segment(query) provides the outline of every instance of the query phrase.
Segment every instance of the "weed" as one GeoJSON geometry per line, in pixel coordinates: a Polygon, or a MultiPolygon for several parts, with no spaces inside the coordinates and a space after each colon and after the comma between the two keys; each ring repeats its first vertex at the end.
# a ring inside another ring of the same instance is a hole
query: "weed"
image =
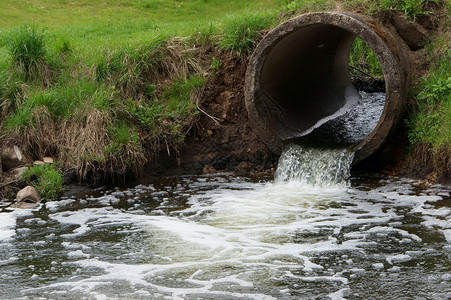
{"type": "Polygon", "coordinates": [[[45,165],[38,165],[34,166],[26,171],[22,176],[22,180],[26,181],[30,185],[34,186],[43,200],[57,200],[61,194],[63,190],[63,178],[62,174],[58,169],[55,164],[47,164],[45,165]]]}
{"type": "Polygon", "coordinates": [[[349,0],[345,2],[345,8],[365,7],[365,10],[372,14],[384,11],[394,10],[403,12],[406,18],[412,19],[414,22],[418,16],[429,14],[429,12],[427,9],[427,4],[434,3],[439,3],[443,0],[371,0],[363,2],[359,0],[349,0]]]}
{"type": "Polygon", "coordinates": [[[281,11],[285,11],[290,13],[291,14],[303,13],[309,11],[322,11],[328,9],[333,9],[335,4],[334,1],[328,0],[293,0],[295,1],[287,0],[289,1],[284,1],[284,5],[281,11]]]}
{"type": "Polygon", "coordinates": [[[146,134],[150,137],[154,138],[163,137],[170,140],[183,139],[185,133],[181,130],[190,126],[194,118],[198,114],[195,103],[193,99],[196,90],[205,84],[205,78],[198,75],[194,75],[187,79],[179,79],[161,91],[161,99],[153,99],[149,102],[143,101],[137,102],[132,99],[128,99],[125,108],[127,112],[146,134]]]}
{"type": "Polygon", "coordinates": [[[451,150],[451,61],[447,55],[440,60],[435,68],[431,70],[430,74],[425,78],[420,87],[420,91],[417,96],[418,110],[411,118],[408,123],[409,127],[409,137],[411,144],[422,143],[430,144],[434,149],[438,149],[445,145],[451,150]]]}
{"type": "Polygon", "coordinates": [[[268,28],[271,24],[273,19],[271,15],[246,11],[244,14],[229,16],[224,22],[224,31],[219,44],[222,48],[230,50],[235,52],[239,55],[251,52],[255,46],[262,30],[268,28]]]}
{"type": "Polygon", "coordinates": [[[217,57],[213,57],[212,62],[210,66],[210,70],[214,72],[212,73],[217,73],[219,71],[222,64],[221,60],[216,58],[217,57]]]}
{"type": "Polygon", "coordinates": [[[403,0],[400,5],[401,10],[404,12],[405,16],[412,18],[415,21],[417,17],[421,15],[427,14],[427,13],[423,8],[425,4],[428,1],[424,0],[403,0]]]}
{"type": "Polygon", "coordinates": [[[149,82],[157,84],[167,78],[171,79],[180,77],[184,77],[192,71],[201,71],[197,63],[192,57],[192,50],[184,47],[183,40],[177,39],[173,39],[167,40],[163,37],[158,37],[147,44],[136,49],[124,49],[108,52],[101,58],[96,67],[96,79],[99,81],[105,81],[114,86],[124,98],[135,97],[139,95],[145,94],[149,95],[149,82]]]}
{"type": "Polygon", "coordinates": [[[11,30],[7,42],[7,47],[13,60],[19,67],[24,69],[26,73],[32,72],[32,69],[40,66],[44,62],[46,58],[45,35],[43,30],[38,29],[36,25],[22,25],[11,30]]]}
{"type": "Polygon", "coordinates": [[[175,81],[172,85],[164,90],[163,97],[166,101],[169,113],[173,117],[185,117],[194,113],[195,107],[194,103],[191,99],[192,94],[194,90],[201,87],[205,82],[205,78],[200,75],[194,75],[187,79],[182,79],[175,81]]]}
{"type": "Polygon", "coordinates": [[[62,56],[66,56],[70,55],[73,51],[73,48],[70,41],[66,38],[68,37],[61,37],[56,41],[55,46],[55,52],[62,56]]]}
{"type": "Polygon", "coordinates": [[[115,124],[108,127],[107,132],[110,141],[108,145],[104,148],[105,164],[109,169],[107,169],[108,173],[113,174],[123,174],[127,172],[127,170],[132,170],[136,173],[139,173],[146,161],[140,141],[140,138],[135,128],[127,124],[122,120],[118,120],[115,124]]]}
{"type": "MultiPolygon", "coordinates": [[[[381,78],[383,75],[382,69],[378,60],[376,56],[369,46],[365,42],[359,38],[356,38],[351,47],[350,54],[350,65],[360,70],[373,77],[381,78]]],[[[360,76],[359,72],[351,68],[351,75],[355,75],[360,76]]]]}
{"type": "Polygon", "coordinates": [[[72,81],[69,85],[60,84],[52,88],[43,90],[41,89],[35,89],[29,93],[28,97],[16,108],[14,113],[10,114],[5,121],[5,128],[9,130],[15,130],[22,131],[27,127],[33,127],[35,122],[33,118],[33,112],[45,107],[50,117],[55,121],[60,121],[63,119],[69,119],[75,111],[90,99],[94,106],[103,108],[108,107],[109,98],[105,91],[98,89],[95,83],[84,80],[72,81]]]}
{"type": "Polygon", "coordinates": [[[2,121],[7,115],[15,110],[21,102],[25,92],[26,87],[22,80],[15,75],[17,74],[10,74],[5,70],[0,70],[0,127],[2,122],[2,121]]]}
{"type": "Polygon", "coordinates": [[[134,101],[135,100],[131,99],[127,99],[126,107],[126,111],[144,128],[150,130],[154,130],[156,127],[156,123],[161,119],[164,109],[164,105],[154,102],[156,103],[149,104],[145,102],[143,103],[138,103],[134,101]]]}

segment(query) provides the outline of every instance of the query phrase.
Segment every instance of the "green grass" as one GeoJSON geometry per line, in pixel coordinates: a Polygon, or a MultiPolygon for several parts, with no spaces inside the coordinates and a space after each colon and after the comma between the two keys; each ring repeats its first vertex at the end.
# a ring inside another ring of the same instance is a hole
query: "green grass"
{"type": "Polygon", "coordinates": [[[30,72],[31,68],[39,66],[40,63],[45,61],[46,57],[46,53],[44,37],[45,37],[43,30],[36,27],[36,25],[22,25],[12,29],[6,37],[6,45],[14,63],[18,66],[24,68],[26,72],[30,72]]]}
{"type": "Polygon", "coordinates": [[[246,11],[239,15],[234,15],[227,18],[224,22],[224,32],[220,39],[220,45],[222,48],[234,51],[239,55],[243,53],[250,53],[256,45],[256,41],[262,30],[270,27],[274,20],[274,16],[270,14],[246,11]]]}
{"type": "Polygon", "coordinates": [[[293,14],[296,13],[301,13],[318,11],[329,10],[335,10],[335,1],[331,0],[285,0],[283,8],[284,10],[293,14]]]}
{"type": "Polygon", "coordinates": [[[49,113],[50,117],[55,121],[60,121],[72,117],[75,111],[85,103],[90,102],[97,107],[105,107],[108,100],[108,95],[103,91],[99,89],[95,82],[90,82],[82,79],[77,81],[71,81],[66,84],[58,84],[52,88],[44,89],[37,88],[30,90],[27,96],[17,108],[14,113],[10,114],[6,119],[3,126],[7,130],[12,130],[17,129],[22,131],[27,127],[33,127],[35,122],[34,117],[34,113],[41,108],[45,108],[49,113]]]}
{"type": "Polygon", "coordinates": [[[84,24],[107,23],[113,24],[124,23],[134,20],[140,23],[144,21],[156,23],[183,22],[201,18],[211,20],[226,14],[235,14],[249,7],[264,8],[277,8],[281,1],[275,0],[248,0],[244,1],[236,0],[136,0],[53,0],[36,1],[24,0],[3,0],[0,9],[0,27],[15,26],[19,20],[26,20],[49,25],[74,24],[84,24]]]}
{"type": "Polygon", "coordinates": [[[451,150],[451,60],[448,55],[441,58],[435,67],[431,71],[422,83],[417,96],[418,110],[411,118],[409,122],[410,131],[409,132],[409,137],[411,144],[422,143],[430,144],[433,149],[440,149],[445,146],[451,150]]]}
{"type": "Polygon", "coordinates": [[[54,164],[48,164],[44,165],[37,165],[32,167],[25,172],[22,176],[22,178],[26,183],[35,187],[42,199],[47,200],[57,200],[61,194],[63,190],[63,178],[62,174],[54,164]]]}
{"type": "MultiPolygon", "coordinates": [[[[359,38],[356,38],[351,47],[350,56],[350,65],[376,78],[383,78],[383,74],[382,69],[378,60],[374,52],[370,49],[368,45],[359,38]]],[[[351,69],[351,75],[355,75],[362,76],[361,72],[356,71],[355,69],[351,69]]]]}

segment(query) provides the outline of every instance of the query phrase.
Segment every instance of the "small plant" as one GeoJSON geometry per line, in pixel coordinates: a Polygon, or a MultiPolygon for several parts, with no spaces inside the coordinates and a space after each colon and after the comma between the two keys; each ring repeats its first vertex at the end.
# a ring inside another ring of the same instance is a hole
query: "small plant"
{"type": "Polygon", "coordinates": [[[9,74],[5,69],[4,71],[0,70],[0,116],[4,116],[9,113],[15,110],[19,104],[20,100],[24,93],[24,83],[18,78],[17,74],[9,74]]]}
{"type": "Polygon", "coordinates": [[[299,6],[299,3],[295,1],[293,1],[289,2],[286,6],[286,8],[289,12],[294,13],[296,12],[299,6]]]}
{"type": "Polygon", "coordinates": [[[110,126],[108,129],[108,133],[112,142],[111,146],[110,144],[111,149],[116,148],[121,149],[125,148],[125,149],[129,146],[135,145],[139,143],[139,137],[137,133],[124,122],[118,122],[115,126],[110,126]]]}
{"type": "Polygon", "coordinates": [[[109,137],[110,142],[104,149],[105,167],[109,168],[108,172],[111,174],[124,174],[127,170],[131,170],[136,173],[139,173],[146,161],[146,157],[144,155],[144,150],[141,144],[139,135],[134,126],[128,124],[123,120],[119,120],[112,125],[106,130],[109,137]]]}
{"type": "Polygon", "coordinates": [[[282,11],[288,12],[291,14],[310,11],[319,11],[329,9],[333,9],[334,5],[335,5],[334,1],[328,0],[289,0],[284,2],[287,3],[283,6],[282,11]]]}
{"type": "Polygon", "coordinates": [[[72,54],[73,48],[69,40],[66,38],[61,37],[56,43],[55,45],[56,47],[56,52],[63,56],[67,56],[70,55],[71,52],[72,54]]]}
{"type": "Polygon", "coordinates": [[[38,67],[41,63],[45,61],[46,56],[45,41],[45,36],[44,31],[39,29],[34,25],[22,25],[12,30],[11,30],[9,38],[7,42],[7,47],[11,55],[14,62],[21,67],[28,73],[30,72],[33,67],[38,67]]]}
{"type": "Polygon", "coordinates": [[[425,8],[426,4],[431,3],[438,3],[442,0],[381,0],[383,1],[377,0],[371,0],[368,4],[370,7],[370,11],[375,12],[387,10],[395,10],[402,11],[406,18],[409,18],[415,21],[418,16],[424,15],[430,13],[425,8]]]}
{"type": "Polygon", "coordinates": [[[351,69],[351,75],[361,75],[359,71],[355,70],[359,70],[369,75],[376,78],[382,78],[383,74],[381,66],[375,54],[371,49],[364,41],[357,37],[351,47],[350,54],[350,66],[357,69],[351,69]]]}
{"type": "Polygon", "coordinates": [[[152,104],[145,103],[147,102],[139,103],[135,102],[132,98],[127,99],[126,107],[126,111],[137,120],[140,125],[146,129],[150,130],[156,128],[156,122],[161,119],[164,111],[164,106],[156,102],[152,104]]]}
{"type": "Polygon", "coordinates": [[[202,86],[205,82],[205,77],[198,75],[194,75],[187,79],[188,80],[182,79],[176,81],[164,91],[163,97],[166,101],[168,110],[174,117],[175,115],[186,116],[192,114],[195,110],[195,106],[191,98],[192,94],[194,90],[202,86]]]}
{"type": "Polygon", "coordinates": [[[436,149],[446,145],[451,150],[451,141],[451,62],[446,55],[439,61],[437,66],[432,70],[422,83],[417,98],[418,108],[418,112],[414,114],[408,123],[409,127],[409,137],[411,144],[419,143],[427,143],[436,149]]]}
{"type": "Polygon", "coordinates": [[[406,16],[411,18],[415,21],[417,17],[421,15],[427,14],[428,13],[422,9],[427,1],[425,0],[403,0],[400,7],[406,16]]]}
{"type": "Polygon", "coordinates": [[[221,60],[216,58],[217,57],[213,57],[212,62],[210,68],[211,71],[213,71],[213,73],[217,73],[219,70],[222,64],[221,60]]]}
{"type": "Polygon", "coordinates": [[[35,187],[42,199],[47,200],[57,200],[61,194],[63,190],[63,175],[57,168],[54,164],[47,164],[45,165],[36,165],[26,171],[22,176],[22,178],[26,183],[35,187]]]}
{"type": "Polygon", "coordinates": [[[250,53],[253,49],[262,30],[269,27],[272,21],[270,16],[259,13],[253,13],[246,11],[245,13],[228,17],[224,24],[224,32],[220,44],[222,48],[231,50],[240,55],[244,53],[250,53]]]}

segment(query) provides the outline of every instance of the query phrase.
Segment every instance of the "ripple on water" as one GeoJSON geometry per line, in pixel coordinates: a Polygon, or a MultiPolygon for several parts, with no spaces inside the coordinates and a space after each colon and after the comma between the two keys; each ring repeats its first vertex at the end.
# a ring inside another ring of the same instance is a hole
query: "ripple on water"
{"type": "Polygon", "coordinates": [[[406,298],[412,297],[444,299],[450,296],[450,252],[451,207],[436,205],[449,195],[449,189],[439,187],[420,191],[411,182],[403,180],[355,180],[352,187],[316,188],[293,182],[284,183],[252,182],[246,179],[223,175],[218,176],[174,178],[148,186],[141,185],[131,189],[107,191],[101,196],[44,204],[39,210],[1,214],[0,223],[1,248],[0,253],[0,288],[8,298],[41,297],[52,299],[112,299],[294,299],[329,298],[333,299],[406,298]]]}

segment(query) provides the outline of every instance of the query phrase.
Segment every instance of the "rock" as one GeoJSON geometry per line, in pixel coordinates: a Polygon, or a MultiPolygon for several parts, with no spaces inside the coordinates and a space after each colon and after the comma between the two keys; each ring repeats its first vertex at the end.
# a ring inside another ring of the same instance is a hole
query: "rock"
{"type": "Polygon", "coordinates": [[[12,176],[15,180],[20,179],[24,172],[28,170],[28,167],[21,167],[14,169],[10,171],[10,176],[12,176]]]}
{"type": "Polygon", "coordinates": [[[217,173],[217,170],[215,169],[210,165],[205,165],[202,171],[202,174],[212,174],[217,173]]]}
{"type": "Polygon", "coordinates": [[[52,164],[54,161],[52,157],[44,157],[43,160],[44,163],[47,164],[52,164]]]}
{"type": "Polygon", "coordinates": [[[30,186],[28,186],[18,192],[16,198],[16,203],[15,207],[20,208],[34,208],[38,206],[37,204],[41,201],[41,199],[37,191],[34,187],[30,186]]]}
{"type": "Polygon", "coordinates": [[[20,149],[16,146],[12,146],[14,147],[7,147],[2,149],[1,155],[2,167],[4,171],[8,171],[8,170],[16,168],[25,163],[25,158],[22,153],[20,149]]]}
{"type": "Polygon", "coordinates": [[[40,160],[35,160],[37,161],[34,161],[33,165],[44,165],[44,162],[40,160]]]}

